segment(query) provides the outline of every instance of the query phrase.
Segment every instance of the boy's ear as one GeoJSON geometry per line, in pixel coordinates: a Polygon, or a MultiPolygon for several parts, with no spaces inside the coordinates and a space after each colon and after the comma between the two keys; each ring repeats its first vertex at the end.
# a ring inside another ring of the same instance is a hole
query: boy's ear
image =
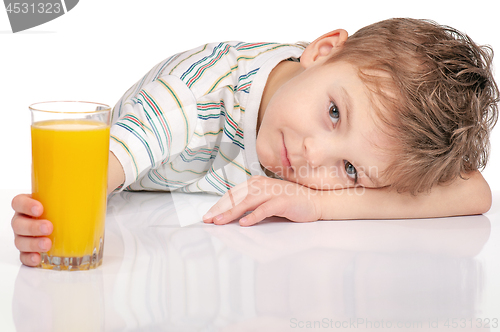
{"type": "Polygon", "coordinates": [[[306,68],[315,63],[319,60],[323,60],[338,50],[338,47],[341,47],[347,39],[348,35],[347,31],[342,29],[338,29],[327,33],[317,39],[308,45],[301,56],[300,61],[301,65],[306,68]]]}

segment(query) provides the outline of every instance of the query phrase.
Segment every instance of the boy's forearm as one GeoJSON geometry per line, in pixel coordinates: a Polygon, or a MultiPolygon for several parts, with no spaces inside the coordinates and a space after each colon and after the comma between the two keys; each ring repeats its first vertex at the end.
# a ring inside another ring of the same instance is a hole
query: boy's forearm
{"type": "Polygon", "coordinates": [[[487,212],[491,206],[491,192],[489,186],[479,172],[473,172],[464,176],[468,180],[458,179],[448,185],[435,186],[430,193],[425,193],[414,196],[410,194],[400,194],[395,191],[384,188],[374,189],[362,188],[325,192],[320,193],[320,201],[322,214],[321,219],[325,220],[338,219],[393,219],[441,217],[479,214],[487,212]]]}
{"type": "Polygon", "coordinates": [[[125,174],[122,165],[113,153],[109,151],[108,174],[108,186],[107,193],[108,195],[112,192],[122,184],[124,183],[125,179],[125,174]]]}

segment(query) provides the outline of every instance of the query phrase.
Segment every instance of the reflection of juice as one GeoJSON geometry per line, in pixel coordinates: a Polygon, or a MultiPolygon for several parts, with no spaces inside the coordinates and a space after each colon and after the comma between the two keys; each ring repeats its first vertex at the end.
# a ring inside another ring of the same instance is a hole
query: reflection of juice
{"type": "Polygon", "coordinates": [[[102,252],[102,245],[104,238],[104,226],[106,207],[107,171],[109,148],[109,128],[106,124],[90,120],[48,120],[34,123],[31,128],[32,138],[33,175],[32,184],[33,198],[38,200],[44,205],[44,212],[41,218],[51,221],[55,227],[50,237],[53,245],[47,256],[66,257],[80,257],[102,252]]]}

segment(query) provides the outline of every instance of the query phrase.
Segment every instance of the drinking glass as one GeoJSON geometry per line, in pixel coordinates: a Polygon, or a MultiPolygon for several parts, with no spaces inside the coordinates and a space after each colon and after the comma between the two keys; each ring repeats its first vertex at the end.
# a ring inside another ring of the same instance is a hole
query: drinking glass
{"type": "Polygon", "coordinates": [[[107,173],[108,169],[110,116],[111,110],[108,105],[92,102],[70,101],[58,101],[37,103],[30,106],[31,116],[32,160],[32,197],[42,203],[44,211],[40,218],[52,221],[53,231],[49,237],[53,244],[49,251],[41,254],[42,259],[40,267],[48,269],[63,270],[86,270],[95,268],[102,264],[104,241],[104,232],[107,197],[107,173]]]}

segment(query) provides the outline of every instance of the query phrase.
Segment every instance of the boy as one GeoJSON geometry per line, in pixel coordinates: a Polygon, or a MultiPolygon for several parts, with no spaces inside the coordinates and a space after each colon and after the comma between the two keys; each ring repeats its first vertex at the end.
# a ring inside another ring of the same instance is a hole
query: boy
{"type": "MultiPolygon", "coordinates": [[[[478,171],[486,164],[490,131],[497,119],[498,90],[491,73],[491,57],[488,52],[457,31],[426,21],[407,19],[392,19],[365,27],[349,38],[345,30],[335,30],[322,36],[304,48],[298,45],[227,43],[208,45],[171,57],[155,67],[124,95],[114,108],[110,157],[108,192],[123,190],[170,190],[211,192],[225,195],[204,217],[204,222],[222,224],[235,220],[248,211],[254,211],[239,220],[241,225],[252,225],[269,216],[276,215],[297,221],[328,219],[420,218],[485,213],[491,205],[491,191],[478,171]]],[[[14,216],[12,223],[22,263],[35,267],[40,261],[39,252],[47,251],[52,244],[46,236],[53,230],[50,221],[31,219],[41,215],[43,206],[26,195],[20,195],[13,199],[14,216]]]]}

